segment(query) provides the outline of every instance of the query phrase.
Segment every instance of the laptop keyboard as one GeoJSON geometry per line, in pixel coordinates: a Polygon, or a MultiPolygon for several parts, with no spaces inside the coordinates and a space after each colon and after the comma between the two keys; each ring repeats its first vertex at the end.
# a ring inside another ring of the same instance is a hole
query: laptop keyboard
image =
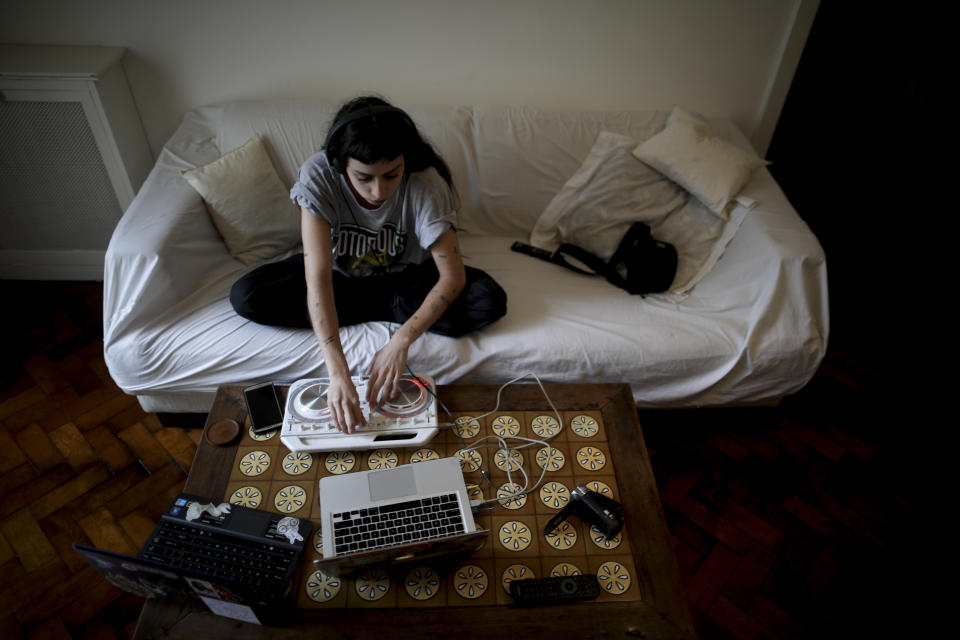
{"type": "Polygon", "coordinates": [[[454,491],[444,495],[406,501],[387,505],[332,514],[334,532],[333,537],[336,555],[373,550],[418,542],[465,532],[457,495],[454,491]]]}
{"type": "Polygon", "coordinates": [[[266,601],[283,597],[287,585],[291,579],[304,546],[303,540],[290,544],[276,532],[276,522],[281,516],[232,504],[231,514],[217,518],[204,515],[200,520],[190,521],[177,517],[166,516],[161,519],[150,538],[139,553],[140,557],[164,563],[179,568],[233,580],[266,601]],[[263,529],[261,533],[254,535],[250,532],[263,529]]]}
{"type": "Polygon", "coordinates": [[[140,557],[163,562],[181,568],[232,579],[266,597],[278,597],[282,594],[290,571],[295,565],[297,552],[280,546],[240,539],[232,536],[201,530],[184,524],[162,521],[151,540],[140,553],[140,557]]]}

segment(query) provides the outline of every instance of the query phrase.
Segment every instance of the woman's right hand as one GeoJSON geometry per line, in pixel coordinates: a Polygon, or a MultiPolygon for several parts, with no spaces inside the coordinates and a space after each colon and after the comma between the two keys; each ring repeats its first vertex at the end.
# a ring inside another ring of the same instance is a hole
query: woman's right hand
{"type": "Polygon", "coordinates": [[[352,380],[349,376],[333,375],[330,380],[327,396],[327,404],[335,425],[340,432],[350,434],[357,425],[366,425],[361,408],[358,394],[352,380]]]}

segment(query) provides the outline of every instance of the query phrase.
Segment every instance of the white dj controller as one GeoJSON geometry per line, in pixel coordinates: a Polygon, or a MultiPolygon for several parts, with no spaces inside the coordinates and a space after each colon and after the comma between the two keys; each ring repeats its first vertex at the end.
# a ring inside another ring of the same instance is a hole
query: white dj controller
{"type": "Polygon", "coordinates": [[[367,378],[353,377],[366,425],[358,425],[352,434],[341,433],[335,426],[327,403],[328,378],[303,379],[293,383],[288,392],[281,432],[281,440],[291,451],[304,452],[347,450],[364,450],[390,446],[411,447],[421,445],[431,440],[439,429],[435,383],[429,376],[407,376],[400,379],[397,395],[372,407],[365,401],[367,378]]]}

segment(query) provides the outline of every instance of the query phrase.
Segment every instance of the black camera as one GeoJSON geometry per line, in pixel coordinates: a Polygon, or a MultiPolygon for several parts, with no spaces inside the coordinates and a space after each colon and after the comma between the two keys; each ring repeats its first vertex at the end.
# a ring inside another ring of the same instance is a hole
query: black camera
{"type": "Polygon", "coordinates": [[[547,523],[544,534],[549,534],[573,513],[588,523],[596,527],[608,540],[617,535],[623,527],[623,511],[620,503],[597,492],[590,490],[581,485],[575,488],[571,493],[571,498],[568,504],[555,516],[547,523]]]}

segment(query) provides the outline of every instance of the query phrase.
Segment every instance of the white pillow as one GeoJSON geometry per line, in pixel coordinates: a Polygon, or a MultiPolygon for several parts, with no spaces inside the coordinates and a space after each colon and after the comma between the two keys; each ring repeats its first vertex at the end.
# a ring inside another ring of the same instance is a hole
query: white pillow
{"type": "Polygon", "coordinates": [[[606,260],[611,257],[631,224],[635,221],[641,221],[651,225],[685,203],[688,195],[660,174],[631,155],[630,150],[637,144],[633,138],[619,134],[602,131],[598,135],[586,159],[541,213],[530,235],[530,244],[553,251],[563,242],[575,244],[606,260]]]}
{"type": "Polygon", "coordinates": [[[724,219],[728,219],[730,206],[755,169],[762,167],[769,163],[750,152],[742,149],[716,136],[708,124],[678,107],[674,107],[663,130],[639,145],[632,151],[635,156],[659,171],[688,191],[709,209],[724,219]]]}
{"type": "Polygon", "coordinates": [[[208,164],[182,172],[183,176],[202,197],[213,222],[223,239],[231,256],[245,265],[257,263],[280,255],[300,243],[300,218],[298,209],[290,199],[288,190],[278,176],[259,135],[255,135],[243,145],[208,164]]]}

